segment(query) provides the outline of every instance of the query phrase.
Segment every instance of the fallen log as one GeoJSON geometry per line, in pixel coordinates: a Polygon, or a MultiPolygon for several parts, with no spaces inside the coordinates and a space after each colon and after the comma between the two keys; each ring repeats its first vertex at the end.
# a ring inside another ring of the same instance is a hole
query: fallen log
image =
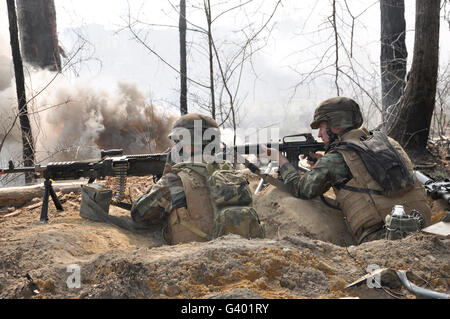
{"type": "MultiPolygon", "coordinates": [[[[9,205],[14,206],[20,206],[30,201],[35,198],[42,198],[44,194],[44,183],[40,184],[28,186],[16,187],[0,188],[0,207],[9,205]]],[[[86,181],[76,181],[78,182],[55,183],[52,185],[55,192],[61,192],[64,194],[72,192],[77,193],[81,193],[81,185],[86,184],[86,181]]]]}

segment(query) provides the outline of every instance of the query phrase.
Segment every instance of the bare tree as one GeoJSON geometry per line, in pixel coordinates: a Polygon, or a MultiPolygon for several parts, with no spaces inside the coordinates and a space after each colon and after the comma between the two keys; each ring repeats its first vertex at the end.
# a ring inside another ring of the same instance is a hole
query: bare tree
{"type": "Polygon", "coordinates": [[[56,24],[56,12],[53,0],[17,0],[17,11],[20,34],[20,39],[24,60],[33,65],[43,68],[47,68],[53,71],[60,71],[61,67],[60,48],[59,48],[56,24]]]}
{"type": "Polygon", "coordinates": [[[207,24],[208,47],[209,67],[209,71],[211,99],[211,115],[213,119],[216,119],[215,90],[214,85],[214,54],[213,50],[212,27],[212,19],[211,14],[212,16],[211,9],[210,0],[204,0],[204,7],[207,24]]]}
{"type": "MultiPolygon", "coordinates": [[[[304,32],[296,34],[301,38],[300,44],[301,49],[291,55],[300,57],[296,63],[292,63],[289,68],[299,76],[299,80],[293,87],[291,99],[295,96],[301,87],[308,87],[314,84],[318,79],[329,78],[329,88],[332,88],[337,96],[344,95],[351,96],[360,102],[364,108],[364,112],[372,115],[365,118],[367,124],[374,124],[378,114],[382,113],[377,91],[372,89],[374,84],[376,85],[379,80],[378,64],[374,63],[361,62],[359,57],[354,54],[356,46],[359,52],[364,52],[365,48],[354,41],[355,30],[357,24],[364,26],[362,16],[377,3],[375,1],[356,13],[346,0],[341,1],[333,0],[330,3],[330,15],[326,17],[320,25],[314,26],[315,30],[310,32],[304,32]],[[314,35],[314,39],[309,39],[310,34],[314,35]],[[305,46],[308,40],[312,45],[305,46]],[[308,60],[304,60],[304,56],[308,56],[308,60]],[[324,39],[317,42],[317,38],[324,39]]],[[[313,16],[316,5],[309,14],[313,16]]],[[[365,56],[369,58],[369,53],[365,56]]]]}
{"type": "MultiPolygon", "coordinates": [[[[380,0],[381,20],[381,53],[380,57],[381,79],[382,97],[383,123],[387,118],[386,114],[392,107],[398,103],[402,95],[404,89],[405,83],[407,56],[407,51],[405,41],[405,28],[406,24],[404,16],[405,7],[404,0],[380,0]]],[[[388,127],[390,123],[386,123],[384,127],[388,127]]]]}
{"type": "Polygon", "coordinates": [[[333,0],[332,5],[332,13],[331,17],[330,22],[333,28],[334,35],[335,55],[335,77],[334,81],[336,88],[337,93],[335,94],[340,97],[340,91],[338,77],[339,79],[339,43],[338,39],[339,35],[337,30],[336,17],[336,0],[333,0]]]}
{"type": "Polygon", "coordinates": [[[446,67],[441,69],[439,73],[436,94],[436,101],[435,110],[433,116],[433,124],[431,128],[431,134],[430,138],[438,137],[439,139],[445,138],[448,129],[449,121],[448,115],[450,107],[450,63],[447,63],[446,67]]]}
{"type": "MultiPolygon", "coordinates": [[[[23,154],[24,166],[28,167],[34,165],[34,142],[30,122],[28,117],[27,102],[25,89],[23,68],[18,37],[17,20],[15,5],[14,0],[7,0],[8,15],[9,19],[10,40],[15,73],[16,88],[19,112],[19,119],[22,135],[23,154]]],[[[28,174],[25,177],[25,181],[28,183],[32,181],[32,176],[28,174]]]]}
{"type": "MultiPolygon", "coordinates": [[[[247,62],[251,64],[251,58],[253,54],[265,46],[267,39],[261,34],[266,30],[270,36],[271,27],[270,23],[280,4],[281,0],[276,0],[273,11],[262,22],[260,26],[255,23],[251,23],[237,30],[230,31],[230,36],[224,39],[217,39],[214,28],[214,23],[223,16],[244,8],[251,3],[259,4],[253,0],[240,1],[236,4],[223,2],[214,4],[218,7],[214,7],[209,0],[202,0],[191,6],[195,9],[200,10],[205,14],[206,26],[199,26],[186,18],[187,30],[200,34],[203,38],[189,44],[200,56],[208,58],[208,85],[201,83],[206,80],[204,75],[195,76],[191,73],[185,78],[191,83],[196,85],[190,90],[189,97],[199,109],[210,113],[222,127],[230,127],[237,129],[237,110],[239,102],[238,98],[244,66],[247,62]],[[212,12],[216,8],[218,13],[213,16],[212,12]]],[[[130,7],[125,28],[129,30],[134,38],[171,69],[181,75],[182,71],[173,66],[146,41],[147,36],[143,33],[143,29],[139,29],[139,25],[152,26],[175,27],[170,25],[160,25],[141,22],[138,17],[131,17],[130,7]]],[[[181,10],[169,1],[174,11],[180,16],[187,16],[181,10]]],[[[248,20],[249,14],[244,12],[244,17],[248,20]]]]}
{"type": "Polygon", "coordinates": [[[405,91],[399,105],[399,110],[397,115],[388,129],[388,134],[399,142],[402,146],[408,150],[414,150],[423,151],[427,144],[435,102],[438,68],[439,46],[440,0],[416,0],[416,9],[415,38],[412,64],[405,91]]]}
{"type": "Polygon", "coordinates": [[[186,0],[180,0],[179,30],[180,44],[180,105],[180,111],[181,115],[188,114],[187,101],[187,68],[186,45],[186,34],[187,30],[186,17],[186,0]]]}
{"type": "Polygon", "coordinates": [[[213,18],[211,14],[211,6],[209,0],[204,0],[203,5],[207,22],[207,28],[206,32],[208,41],[208,51],[210,75],[211,83],[214,84],[213,80],[215,71],[213,70],[218,70],[219,78],[216,80],[218,85],[211,85],[211,96],[212,102],[209,108],[215,119],[220,117],[219,125],[225,127],[228,125],[233,129],[234,135],[233,142],[236,143],[236,133],[238,122],[238,110],[240,102],[239,96],[240,86],[244,68],[247,63],[251,63],[252,56],[265,46],[265,38],[260,36],[264,30],[271,32],[270,23],[282,1],[276,2],[269,16],[264,20],[262,25],[255,28],[248,26],[234,33],[239,33],[243,35],[240,41],[230,46],[226,44],[227,48],[221,48],[222,43],[216,40],[214,34],[212,26],[215,21],[224,15],[238,9],[243,8],[254,0],[243,2],[222,11],[213,18]],[[219,93],[219,100],[217,105],[215,99],[217,90],[219,93]],[[261,40],[263,43],[258,45],[261,40]]]}

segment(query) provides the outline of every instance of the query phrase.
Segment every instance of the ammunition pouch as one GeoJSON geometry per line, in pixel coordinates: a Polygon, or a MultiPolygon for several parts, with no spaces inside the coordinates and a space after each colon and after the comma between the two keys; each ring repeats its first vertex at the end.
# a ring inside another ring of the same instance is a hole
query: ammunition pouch
{"type": "Polygon", "coordinates": [[[386,237],[387,240],[395,240],[404,238],[411,234],[418,232],[423,227],[424,223],[423,215],[422,217],[417,211],[413,211],[415,215],[410,215],[406,217],[399,217],[388,215],[385,217],[386,237]]]}
{"type": "Polygon", "coordinates": [[[217,168],[210,164],[198,163],[183,163],[174,165],[172,170],[181,178],[186,196],[187,208],[175,209],[170,215],[168,221],[168,237],[171,244],[185,242],[210,240],[231,233],[247,238],[265,238],[265,229],[258,217],[256,210],[252,207],[252,195],[247,180],[240,174],[231,169],[226,163],[217,168]]]}
{"type": "Polygon", "coordinates": [[[96,221],[107,222],[110,204],[112,197],[112,191],[101,185],[95,184],[90,184],[88,185],[83,185],[81,188],[81,195],[80,216],[91,220],[96,221]]]}

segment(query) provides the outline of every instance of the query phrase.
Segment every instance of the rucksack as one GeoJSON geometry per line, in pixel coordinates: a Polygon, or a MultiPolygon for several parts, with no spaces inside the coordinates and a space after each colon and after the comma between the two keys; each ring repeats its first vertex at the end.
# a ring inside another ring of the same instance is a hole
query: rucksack
{"type": "MultiPolygon", "coordinates": [[[[264,238],[265,234],[264,226],[260,221],[257,212],[252,206],[252,195],[248,182],[242,174],[232,169],[230,165],[226,163],[222,164],[203,164],[205,169],[198,169],[199,164],[195,162],[194,166],[189,163],[181,163],[173,166],[172,172],[179,170],[193,170],[204,177],[214,211],[214,222],[212,234],[206,234],[207,239],[213,239],[230,233],[239,235],[246,238],[264,238]]],[[[202,234],[196,230],[194,225],[190,225],[188,221],[186,227],[189,228],[197,234],[202,234]]],[[[183,179],[182,174],[177,173],[183,179]]],[[[186,194],[187,197],[193,194],[186,194]]]]}
{"type": "MultiPolygon", "coordinates": [[[[372,131],[370,136],[365,139],[358,141],[347,141],[335,142],[330,145],[330,150],[350,150],[354,151],[358,154],[371,177],[383,188],[382,192],[375,190],[361,189],[354,190],[370,193],[381,193],[378,195],[389,195],[401,190],[411,188],[415,183],[413,173],[407,167],[401,155],[389,141],[386,135],[380,131],[372,131]]],[[[346,185],[340,186],[345,189],[346,185]]]]}

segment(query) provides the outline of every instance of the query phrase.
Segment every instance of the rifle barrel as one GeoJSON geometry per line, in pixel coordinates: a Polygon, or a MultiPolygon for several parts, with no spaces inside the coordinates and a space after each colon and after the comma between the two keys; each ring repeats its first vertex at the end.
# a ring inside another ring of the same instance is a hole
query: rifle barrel
{"type": "Polygon", "coordinates": [[[44,167],[38,167],[40,168],[34,167],[23,167],[23,168],[5,169],[0,169],[0,175],[6,174],[19,173],[24,173],[37,172],[41,171],[46,168],[44,167]]]}
{"type": "Polygon", "coordinates": [[[277,149],[281,152],[284,152],[298,148],[301,149],[306,149],[313,148],[319,151],[324,151],[324,143],[319,142],[315,143],[298,143],[294,142],[286,143],[274,143],[268,142],[270,143],[252,144],[236,145],[228,147],[222,150],[225,152],[229,152],[232,150],[241,154],[255,154],[264,153],[262,149],[261,145],[266,145],[267,148],[273,148],[277,149]]]}
{"type": "Polygon", "coordinates": [[[433,180],[419,171],[414,171],[414,173],[417,178],[421,184],[426,185],[433,182],[435,181],[433,180]]]}

